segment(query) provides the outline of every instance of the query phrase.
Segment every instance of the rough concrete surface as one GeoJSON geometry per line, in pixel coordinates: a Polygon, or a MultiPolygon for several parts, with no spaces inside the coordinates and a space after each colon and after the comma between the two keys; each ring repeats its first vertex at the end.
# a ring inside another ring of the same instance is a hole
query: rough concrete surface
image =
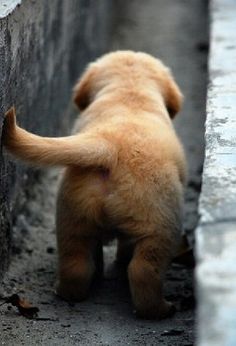
{"type": "MultiPolygon", "coordinates": [[[[85,63],[104,51],[108,40],[109,12],[110,4],[108,0],[97,1],[69,0],[45,0],[41,1],[29,0],[20,1],[13,0],[9,1],[0,1],[0,136],[1,140],[3,120],[3,114],[14,104],[17,110],[18,121],[24,126],[31,130],[44,135],[58,135],[68,133],[73,117],[73,113],[69,103],[72,87],[85,63]]],[[[33,170],[26,170],[25,166],[13,164],[1,150],[0,155],[0,278],[8,263],[11,241],[10,225],[12,218],[17,212],[24,196],[24,187],[29,181],[29,176],[32,183],[33,170]]]]}
{"type": "Polygon", "coordinates": [[[236,4],[234,0],[227,0],[223,2],[219,0],[211,0],[211,25],[210,38],[211,46],[209,58],[209,86],[207,94],[206,146],[206,154],[203,175],[203,186],[201,195],[200,210],[201,218],[197,233],[197,256],[198,260],[197,273],[199,304],[198,314],[199,346],[230,346],[236,345],[236,245],[236,121],[235,117],[236,95],[236,40],[235,36],[236,28],[236,4]]]}
{"type": "MultiPolygon", "coordinates": [[[[177,312],[173,318],[160,321],[147,321],[137,319],[133,313],[126,278],[112,265],[114,257],[114,245],[104,248],[106,265],[104,282],[95,286],[89,300],[72,306],[54,296],[54,284],[56,276],[56,257],[54,219],[54,212],[57,178],[57,172],[51,171],[40,177],[40,182],[32,188],[28,189],[26,204],[17,219],[14,230],[14,257],[10,269],[5,278],[2,294],[7,295],[18,293],[40,308],[39,320],[29,320],[19,315],[14,308],[4,305],[0,307],[1,343],[7,345],[168,345],[191,346],[194,341],[194,299],[192,285],[192,271],[180,265],[172,265],[167,275],[166,288],[165,292],[168,299],[176,302],[177,312]]],[[[163,59],[172,69],[175,76],[182,89],[186,99],[183,110],[176,121],[176,126],[186,148],[190,171],[186,199],[185,228],[190,237],[197,222],[197,203],[201,181],[200,177],[203,158],[203,128],[205,112],[207,34],[207,5],[205,1],[188,1],[178,0],[174,1],[140,0],[123,1],[118,0],[114,12],[113,44],[110,49],[128,49],[143,50],[163,59]]]]}

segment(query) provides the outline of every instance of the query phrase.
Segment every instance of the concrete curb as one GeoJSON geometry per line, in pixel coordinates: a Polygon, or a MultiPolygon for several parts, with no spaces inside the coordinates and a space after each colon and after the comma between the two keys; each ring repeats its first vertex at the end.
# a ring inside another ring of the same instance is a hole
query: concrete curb
{"type": "MultiPolygon", "coordinates": [[[[93,0],[88,2],[81,0],[44,0],[40,1],[30,0],[10,0],[1,2],[0,7],[0,112],[0,139],[3,125],[3,114],[14,104],[17,110],[18,122],[31,131],[45,136],[56,136],[67,133],[72,123],[74,113],[70,103],[72,87],[87,63],[103,53],[108,46],[109,30],[109,24],[111,20],[111,3],[107,0],[98,1],[93,0]]],[[[8,264],[11,245],[11,218],[16,214],[24,199],[24,186],[34,180],[35,175],[33,170],[26,170],[26,166],[13,164],[3,149],[0,153],[0,279],[8,264]]]]}
{"type": "Polygon", "coordinates": [[[20,5],[20,4],[22,0],[2,0],[0,4],[0,19],[7,17],[7,16],[13,12],[18,5],[20,5]]]}
{"type": "Polygon", "coordinates": [[[211,24],[210,37],[209,76],[209,83],[207,97],[206,144],[206,150],[203,177],[203,183],[199,210],[201,218],[196,233],[196,251],[198,264],[196,271],[196,275],[199,305],[198,312],[198,339],[197,344],[201,346],[231,346],[236,345],[236,234],[236,119],[235,115],[236,97],[236,4],[234,0],[211,0],[210,7],[211,24]]]}

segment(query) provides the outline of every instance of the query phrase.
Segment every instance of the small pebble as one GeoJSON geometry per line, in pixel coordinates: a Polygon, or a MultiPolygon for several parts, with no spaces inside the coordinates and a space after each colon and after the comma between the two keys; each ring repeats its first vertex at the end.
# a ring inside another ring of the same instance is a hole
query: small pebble
{"type": "Polygon", "coordinates": [[[172,329],[168,330],[165,330],[162,334],[161,332],[161,336],[175,336],[180,335],[184,333],[184,330],[180,329],[172,329]]]}

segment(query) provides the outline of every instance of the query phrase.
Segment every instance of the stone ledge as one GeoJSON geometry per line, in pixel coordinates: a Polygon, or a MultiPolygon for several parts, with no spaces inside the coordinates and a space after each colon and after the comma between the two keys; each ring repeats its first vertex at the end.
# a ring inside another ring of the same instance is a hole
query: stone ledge
{"type": "Polygon", "coordinates": [[[219,0],[211,0],[210,7],[211,24],[210,39],[209,74],[209,83],[207,96],[206,149],[203,176],[203,182],[199,210],[201,218],[196,233],[196,247],[197,263],[196,276],[199,306],[198,311],[198,346],[223,346],[236,344],[236,255],[236,120],[235,116],[236,100],[236,4],[234,0],[227,0],[223,2],[219,0]]]}
{"type": "Polygon", "coordinates": [[[197,244],[198,242],[198,264],[196,272],[198,283],[199,309],[198,307],[198,345],[205,346],[226,346],[235,345],[236,337],[236,265],[236,253],[235,249],[236,239],[236,222],[224,222],[201,227],[198,230],[197,244]]]}
{"type": "Polygon", "coordinates": [[[6,17],[13,12],[18,5],[20,5],[20,4],[22,0],[2,0],[0,4],[0,19],[1,19],[6,17]]]}

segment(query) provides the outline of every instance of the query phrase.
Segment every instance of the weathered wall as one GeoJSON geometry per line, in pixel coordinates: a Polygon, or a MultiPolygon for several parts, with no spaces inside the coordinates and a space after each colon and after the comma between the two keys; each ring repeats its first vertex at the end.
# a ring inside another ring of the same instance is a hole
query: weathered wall
{"type": "MultiPolygon", "coordinates": [[[[16,107],[19,123],[33,132],[44,135],[58,135],[67,133],[73,118],[73,112],[70,102],[72,86],[87,62],[103,52],[108,44],[109,34],[109,24],[111,15],[110,0],[44,0],[40,1],[30,0],[12,0],[3,2],[0,7],[0,137],[2,132],[3,120],[3,114],[13,103],[16,107]]],[[[15,165],[9,158],[1,145],[0,162],[0,277],[6,268],[9,261],[9,257],[11,238],[11,221],[24,196],[22,192],[26,183],[32,182],[33,170],[28,170],[22,165],[15,165]]]]}
{"type": "Polygon", "coordinates": [[[200,208],[201,220],[196,232],[197,258],[197,266],[196,273],[198,297],[198,346],[230,346],[236,345],[236,119],[235,115],[236,97],[236,8],[236,0],[210,0],[210,8],[211,27],[210,34],[209,81],[207,96],[206,147],[202,191],[200,201],[200,208]]]}

